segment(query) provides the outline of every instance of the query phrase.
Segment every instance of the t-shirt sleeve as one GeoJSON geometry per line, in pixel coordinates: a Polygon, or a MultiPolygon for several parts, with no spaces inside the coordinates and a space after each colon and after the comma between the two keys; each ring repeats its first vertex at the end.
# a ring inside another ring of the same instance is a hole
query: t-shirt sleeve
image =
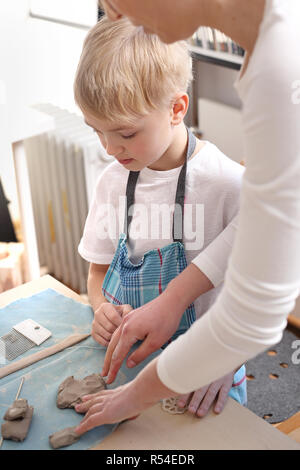
{"type": "Polygon", "coordinates": [[[246,157],[246,169],[243,180],[238,228],[225,279],[224,287],[215,303],[187,332],[172,343],[162,352],[158,360],[157,371],[161,381],[168,387],[178,393],[190,392],[210,383],[281,340],[283,331],[287,323],[286,317],[294,308],[300,285],[300,134],[299,130],[300,110],[292,85],[300,75],[300,67],[298,45],[300,41],[300,2],[287,2],[283,0],[267,0],[265,14],[255,48],[246,72],[238,86],[244,106],[243,114],[246,157]]]}
{"type": "Polygon", "coordinates": [[[219,235],[215,240],[208,245],[208,247],[192,260],[192,263],[200,269],[205,274],[215,287],[219,286],[224,280],[225,274],[228,264],[228,260],[231,253],[238,223],[238,216],[236,216],[219,235]]]}
{"type": "Polygon", "coordinates": [[[92,199],[90,209],[85,224],[82,238],[78,247],[78,252],[87,262],[98,264],[110,264],[114,256],[118,241],[119,232],[118,217],[118,209],[116,206],[117,197],[116,192],[112,193],[111,189],[114,181],[114,176],[110,165],[101,175],[98,180],[92,199]],[[111,181],[111,185],[108,185],[108,181],[111,181]]]}

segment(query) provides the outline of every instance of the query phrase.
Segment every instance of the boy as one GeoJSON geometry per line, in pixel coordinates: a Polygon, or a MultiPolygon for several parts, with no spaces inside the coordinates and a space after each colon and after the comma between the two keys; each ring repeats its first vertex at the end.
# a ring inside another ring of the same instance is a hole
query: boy
{"type": "MultiPolygon", "coordinates": [[[[220,290],[233,241],[241,180],[243,171],[242,167],[229,159],[210,143],[197,140],[186,128],[183,121],[188,108],[187,89],[192,78],[190,58],[184,41],[166,46],[155,36],[145,33],[143,29],[132,26],[126,18],[111,24],[105,16],[89,33],[85,42],[75,81],[75,98],[85,117],[86,123],[94,128],[107,152],[117,159],[99,177],[79,249],[81,256],[91,263],[88,280],[88,295],[95,314],[91,335],[101,344],[107,346],[123,315],[157,297],[174,277],[181,272],[200,252],[204,255],[197,259],[197,266],[203,273],[203,294],[185,312],[171,341],[182,333],[211,306],[220,290]]],[[[202,417],[217,396],[216,412],[222,410],[228,394],[241,403],[246,404],[245,372],[243,367],[214,383],[179,399],[181,407],[189,402],[189,410],[202,417]]]]}

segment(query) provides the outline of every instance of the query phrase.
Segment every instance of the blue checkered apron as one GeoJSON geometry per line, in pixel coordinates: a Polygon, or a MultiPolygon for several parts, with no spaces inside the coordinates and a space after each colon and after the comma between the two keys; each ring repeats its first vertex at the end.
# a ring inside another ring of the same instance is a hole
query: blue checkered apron
{"type": "MultiPolygon", "coordinates": [[[[173,220],[173,243],[159,249],[147,251],[138,263],[133,263],[130,259],[127,244],[129,239],[128,232],[132,217],[128,213],[129,209],[134,203],[134,194],[139,172],[130,172],[127,185],[126,193],[127,203],[124,232],[120,236],[117,249],[103,282],[102,289],[103,294],[110,303],[117,305],[129,304],[136,309],[158,297],[166,288],[171,280],[181,273],[187,266],[185,251],[182,240],[183,234],[183,216],[187,162],[193,153],[196,145],[196,140],[193,134],[188,130],[188,146],[186,160],[183,166],[178,179],[175,204],[175,210],[173,220]]],[[[196,319],[194,304],[190,304],[183,314],[177,331],[162,348],[165,348],[168,344],[186,331],[196,319]]],[[[240,402],[239,397],[239,384],[234,389],[233,398],[240,402]]]]}

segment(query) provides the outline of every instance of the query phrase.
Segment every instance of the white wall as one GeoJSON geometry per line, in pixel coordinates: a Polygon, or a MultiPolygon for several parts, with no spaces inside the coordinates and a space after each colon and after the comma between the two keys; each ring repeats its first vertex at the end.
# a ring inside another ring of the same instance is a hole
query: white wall
{"type": "MultiPolygon", "coordinates": [[[[3,101],[4,95],[3,89],[6,89],[6,102],[12,108],[18,105],[30,105],[40,102],[49,102],[72,111],[76,110],[73,99],[73,81],[83,42],[88,31],[82,29],[65,26],[41,20],[29,18],[29,0],[12,0],[6,1],[0,0],[0,84],[0,89],[3,101]]],[[[10,209],[14,218],[18,217],[17,196],[15,186],[13,165],[9,144],[5,139],[0,123],[0,174],[6,195],[12,202],[10,209]]]]}
{"type": "Polygon", "coordinates": [[[229,157],[238,162],[244,161],[244,147],[241,118],[241,110],[242,104],[234,85],[235,81],[238,79],[239,71],[234,70],[221,66],[200,61],[196,59],[194,61],[194,71],[195,85],[193,89],[193,97],[188,117],[188,125],[194,124],[201,132],[204,140],[208,140],[216,145],[229,157]]]}
{"type": "Polygon", "coordinates": [[[238,77],[239,71],[234,70],[221,66],[197,61],[196,67],[194,67],[197,79],[197,90],[199,98],[204,98],[225,104],[226,105],[239,109],[241,108],[241,101],[234,86],[234,84],[238,77]]]}

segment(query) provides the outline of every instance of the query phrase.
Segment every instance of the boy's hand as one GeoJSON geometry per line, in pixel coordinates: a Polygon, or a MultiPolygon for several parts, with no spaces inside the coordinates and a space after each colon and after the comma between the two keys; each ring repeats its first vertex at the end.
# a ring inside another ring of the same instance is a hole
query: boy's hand
{"type": "Polygon", "coordinates": [[[92,337],[99,343],[104,346],[108,346],[112,336],[114,332],[122,322],[122,318],[129,313],[133,308],[129,305],[123,305],[119,306],[111,304],[106,302],[101,304],[94,312],[94,319],[92,325],[92,337]]]}
{"type": "Polygon", "coordinates": [[[233,382],[235,370],[227,375],[207,386],[201,388],[190,394],[186,394],[179,397],[177,401],[178,406],[184,408],[188,402],[188,411],[189,411],[199,417],[204,417],[208,412],[215,399],[217,399],[214,408],[214,412],[218,414],[222,412],[227,401],[229,392],[233,382]]]}

